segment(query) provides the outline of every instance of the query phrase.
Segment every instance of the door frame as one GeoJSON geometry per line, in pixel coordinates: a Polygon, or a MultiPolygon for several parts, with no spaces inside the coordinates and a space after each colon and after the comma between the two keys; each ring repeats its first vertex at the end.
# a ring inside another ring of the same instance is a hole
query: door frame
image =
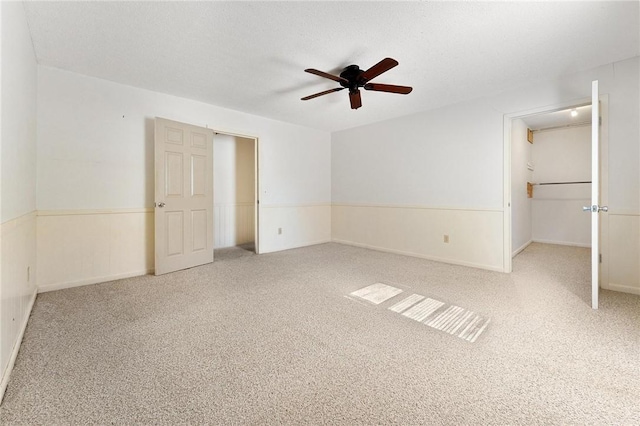
{"type": "MultiPolygon", "coordinates": [[[[259,197],[260,191],[259,158],[259,137],[231,131],[215,129],[213,129],[214,137],[219,134],[228,136],[245,138],[246,139],[250,139],[254,141],[254,242],[256,254],[260,254],[260,240],[259,236],[260,222],[260,208],[259,197]]],[[[215,157],[214,159],[214,171],[215,169],[215,157]]],[[[215,214],[215,208],[214,210],[214,216],[215,214]]],[[[214,224],[215,222],[215,216],[214,218],[214,224]]]]}
{"type": "MultiPolygon", "coordinates": [[[[503,234],[503,272],[512,273],[512,242],[511,175],[511,151],[512,143],[511,138],[512,120],[534,115],[558,111],[584,105],[591,104],[592,100],[591,96],[554,104],[504,114],[503,119],[503,234]]],[[[601,123],[600,130],[600,205],[608,205],[608,117],[609,99],[608,94],[599,94],[601,123]]],[[[599,230],[600,244],[600,253],[602,257],[599,274],[599,286],[608,285],[609,266],[608,253],[608,213],[602,212],[600,218],[599,230]]]]}

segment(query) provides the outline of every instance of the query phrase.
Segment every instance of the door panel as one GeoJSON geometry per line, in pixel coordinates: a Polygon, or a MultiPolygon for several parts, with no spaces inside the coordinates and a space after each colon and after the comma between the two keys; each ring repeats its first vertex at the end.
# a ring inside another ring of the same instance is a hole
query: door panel
{"type": "Polygon", "coordinates": [[[207,246],[206,236],[207,234],[207,214],[206,210],[193,210],[192,213],[192,239],[193,243],[192,250],[194,252],[198,252],[204,250],[206,250],[207,246]]]}
{"type": "Polygon", "coordinates": [[[192,175],[191,196],[204,197],[206,196],[207,171],[206,162],[206,156],[196,155],[192,155],[191,159],[192,175]]]}
{"type": "Polygon", "coordinates": [[[180,153],[170,152],[166,152],[165,157],[166,158],[165,163],[165,197],[183,197],[183,177],[184,173],[183,166],[183,155],[180,153]]]}
{"type": "Polygon", "coordinates": [[[213,262],[213,131],[203,128],[164,119],[156,118],[155,123],[155,261],[155,273],[158,275],[207,263],[213,262]]]}
{"type": "Polygon", "coordinates": [[[167,244],[166,251],[167,256],[183,255],[183,234],[184,228],[183,211],[167,211],[164,212],[164,218],[166,222],[166,240],[167,244]]]}

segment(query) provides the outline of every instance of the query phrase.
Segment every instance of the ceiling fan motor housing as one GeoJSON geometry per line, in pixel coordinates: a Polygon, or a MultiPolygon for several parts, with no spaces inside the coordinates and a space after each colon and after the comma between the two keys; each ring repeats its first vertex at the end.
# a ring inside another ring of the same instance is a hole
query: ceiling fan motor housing
{"type": "Polygon", "coordinates": [[[346,82],[340,82],[341,86],[349,89],[350,93],[351,92],[357,91],[359,87],[363,87],[364,83],[360,77],[364,72],[364,70],[361,70],[358,65],[349,65],[340,73],[340,77],[348,81],[346,82]]]}

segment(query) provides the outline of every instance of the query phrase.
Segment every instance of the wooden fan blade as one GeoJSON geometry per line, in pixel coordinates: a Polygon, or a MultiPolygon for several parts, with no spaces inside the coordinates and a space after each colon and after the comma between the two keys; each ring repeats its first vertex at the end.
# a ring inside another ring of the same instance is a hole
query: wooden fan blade
{"type": "Polygon", "coordinates": [[[341,88],[336,88],[328,90],[314,94],[301,98],[301,100],[307,100],[315,98],[321,96],[331,93],[339,91],[344,89],[344,87],[339,87],[341,88]]]}
{"type": "Polygon", "coordinates": [[[326,72],[321,71],[314,69],[305,69],[305,73],[306,72],[326,78],[340,83],[344,83],[348,84],[347,80],[341,77],[326,73],[326,72]]]}
{"type": "Polygon", "coordinates": [[[351,109],[357,109],[361,107],[362,105],[360,92],[361,91],[358,90],[351,92],[350,91],[349,96],[351,105],[351,109]]]}
{"type": "Polygon", "coordinates": [[[392,93],[403,94],[408,94],[412,91],[412,87],[404,86],[392,85],[372,83],[368,83],[364,85],[364,89],[367,90],[386,92],[392,93]]]}
{"type": "Polygon", "coordinates": [[[381,61],[370,68],[360,75],[359,79],[363,84],[370,80],[385,72],[398,65],[397,61],[391,58],[386,58],[381,61]]]}

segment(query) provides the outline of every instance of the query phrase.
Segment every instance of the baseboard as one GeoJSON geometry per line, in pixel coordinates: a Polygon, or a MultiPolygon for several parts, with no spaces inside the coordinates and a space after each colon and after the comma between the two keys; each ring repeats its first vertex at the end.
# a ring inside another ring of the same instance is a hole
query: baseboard
{"type": "Polygon", "coordinates": [[[37,288],[31,296],[25,317],[24,316],[19,335],[14,343],[8,365],[3,373],[0,385],[0,405],[2,401],[9,381],[9,379],[13,368],[19,351],[24,334],[26,329],[37,294],[37,288]]]}
{"type": "Polygon", "coordinates": [[[524,244],[519,248],[515,250],[512,254],[512,258],[514,257],[527,248],[529,245],[533,243],[533,240],[530,240],[524,244]]]}
{"type": "Polygon", "coordinates": [[[569,242],[557,241],[547,240],[533,239],[532,242],[536,243],[549,244],[558,245],[569,246],[587,248],[591,248],[591,244],[584,244],[569,242]]]}
{"type": "Polygon", "coordinates": [[[487,265],[479,264],[452,259],[436,257],[417,253],[398,250],[370,245],[337,239],[333,239],[332,242],[363,248],[384,252],[403,255],[413,257],[445,263],[493,271],[499,272],[503,272],[502,266],[498,267],[487,265]]]}
{"type": "Polygon", "coordinates": [[[40,286],[38,288],[38,293],[42,293],[59,290],[76,287],[101,283],[139,276],[155,273],[153,269],[149,269],[147,270],[143,270],[114,275],[97,277],[70,282],[57,283],[40,286]]]}
{"type": "Polygon", "coordinates": [[[608,290],[627,293],[631,294],[640,295],[640,287],[636,287],[632,286],[617,284],[613,283],[612,283],[605,284],[601,284],[601,288],[608,290]]]}
{"type": "Polygon", "coordinates": [[[293,249],[305,247],[322,244],[328,243],[333,241],[330,239],[324,239],[322,240],[318,240],[285,247],[286,248],[279,248],[275,250],[260,251],[259,255],[260,254],[263,254],[274,253],[293,249]]]}

